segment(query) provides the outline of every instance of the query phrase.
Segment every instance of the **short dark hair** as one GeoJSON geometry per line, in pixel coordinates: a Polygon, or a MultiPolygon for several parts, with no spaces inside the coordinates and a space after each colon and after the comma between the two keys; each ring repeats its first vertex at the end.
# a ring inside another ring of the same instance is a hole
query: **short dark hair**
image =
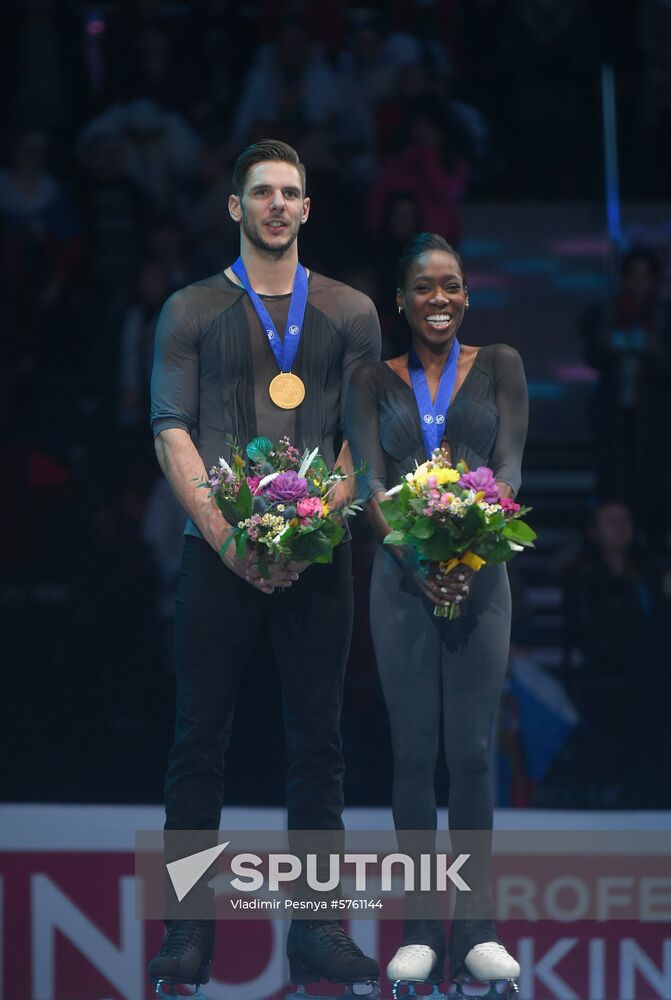
{"type": "Polygon", "coordinates": [[[463,264],[459,253],[441,236],[434,233],[422,232],[415,236],[406,243],[397,264],[397,274],[398,288],[402,290],[405,285],[409,269],[418,257],[428,252],[435,251],[446,252],[455,258],[461,271],[465,284],[465,276],[463,264]]]}
{"type": "Polygon", "coordinates": [[[247,175],[252,168],[259,163],[269,161],[284,162],[296,167],[301,178],[302,192],[305,196],[306,186],[306,172],[304,164],[300,160],[299,155],[293,147],[279,140],[263,140],[247,147],[239,156],[236,161],[233,172],[233,191],[238,197],[242,196],[247,175]]]}

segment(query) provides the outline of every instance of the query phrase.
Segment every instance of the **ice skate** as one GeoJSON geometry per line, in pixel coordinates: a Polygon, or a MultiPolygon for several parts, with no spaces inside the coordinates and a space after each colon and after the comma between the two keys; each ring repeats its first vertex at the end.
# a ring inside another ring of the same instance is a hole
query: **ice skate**
{"type": "Polygon", "coordinates": [[[212,921],[194,920],[173,920],[168,923],[164,939],[158,954],[149,964],[148,969],[149,977],[154,980],[156,995],[161,1000],[174,997],[190,996],[199,1000],[205,1000],[204,994],[200,990],[200,986],[209,981],[212,951],[214,942],[214,926],[212,921]]]}
{"type": "MultiPolygon", "coordinates": [[[[477,983],[488,984],[488,991],[478,995],[482,998],[495,998],[502,995],[516,995],[519,991],[517,983],[520,973],[519,963],[510,955],[502,944],[497,941],[489,941],[474,945],[467,954],[462,966],[453,977],[456,987],[454,995],[455,1000],[464,1000],[463,985],[467,983],[477,983]]],[[[473,995],[469,990],[469,995],[473,995]]]]}
{"type": "Polygon", "coordinates": [[[443,959],[438,957],[434,949],[425,944],[415,944],[409,943],[400,947],[387,967],[387,977],[393,981],[392,994],[394,1000],[427,996],[434,1000],[446,1000],[445,994],[440,991],[439,984],[443,977],[443,959]],[[415,987],[419,982],[431,985],[431,994],[422,991],[419,995],[415,987]]]}
{"type": "Polygon", "coordinates": [[[285,1000],[352,1000],[357,997],[363,1000],[378,1000],[380,993],[378,984],[379,968],[375,960],[364,955],[337,921],[314,922],[294,921],[290,929],[287,944],[291,981],[296,984],[296,992],[287,994],[285,1000]],[[307,992],[307,985],[318,983],[320,979],[343,985],[344,989],[339,998],[323,998],[316,992],[307,992]]]}

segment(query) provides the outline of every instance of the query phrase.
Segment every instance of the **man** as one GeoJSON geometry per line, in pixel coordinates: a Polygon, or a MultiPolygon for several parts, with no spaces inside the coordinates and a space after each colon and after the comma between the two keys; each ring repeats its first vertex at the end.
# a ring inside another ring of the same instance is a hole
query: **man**
{"type": "MultiPolygon", "coordinates": [[[[239,558],[232,544],[219,554],[232,529],[198,483],[226,450],[231,436],[243,447],[258,434],[276,441],[285,435],[300,449],[318,447],[326,462],[352,470],[349,449],[341,434],[344,393],[351,373],[360,362],[379,358],[380,332],[376,311],[369,298],[342,284],[303,269],[298,260],[297,234],[309,215],[310,201],[305,194],[305,171],[294,149],[281,142],[265,140],[246,149],[236,163],[228,212],[240,228],[240,259],[224,272],[176,292],[166,303],[158,323],[152,390],[152,421],[159,464],[189,516],[176,609],[177,719],[166,779],[166,830],[218,829],[223,799],[222,776],[224,755],[229,741],[237,686],[261,624],[268,626],[281,677],[288,754],[287,805],[289,830],[342,830],[343,766],[339,728],[344,671],[350,642],[353,606],[349,543],[339,545],[329,566],[270,565],[270,578],[262,577],[251,553],[239,558]]],[[[377,979],[378,965],[359,951],[337,922],[295,922],[287,945],[293,976],[351,981],[377,979]]],[[[151,977],[205,982],[214,941],[214,921],[168,920],[163,947],[148,967],[151,977]]],[[[354,484],[348,481],[335,499],[335,505],[346,503],[354,484]]]]}

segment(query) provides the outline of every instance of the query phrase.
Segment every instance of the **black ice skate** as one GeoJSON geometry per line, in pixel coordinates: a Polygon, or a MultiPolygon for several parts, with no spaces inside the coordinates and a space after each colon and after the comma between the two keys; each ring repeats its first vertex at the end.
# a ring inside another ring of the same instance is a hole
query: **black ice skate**
{"type": "MultiPolygon", "coordinates": [[[[346,987],[339,1000],[351,1000],[358,997],[367,1000],[378,1000],[380,995],[378,983],[379,969],[376,961],[364,955],[343,929],[338,921],[311,922],[305,921],[294,921],[290,928],[287,944],[291,981],[297,985],[297,991],[286,996],[285,1000],[322,1000],[318,995],[306,993],[306,985],[318,982],[321,978],[346,987]]],[[[323,1000],[337,1000],[339,998],[323,998],[323,1000]]]]}
{"type": "Polygon", "coordinates": [[[148,969],[149,976],[155,983],[156,996],[163,999],[187,995],[202,1000],[206,1000],[198,987],[208,982],[214,941],[214,921],[198,920],[172,920],[167,925],[164,939],[158,954],[149,964],[148,969]]]}

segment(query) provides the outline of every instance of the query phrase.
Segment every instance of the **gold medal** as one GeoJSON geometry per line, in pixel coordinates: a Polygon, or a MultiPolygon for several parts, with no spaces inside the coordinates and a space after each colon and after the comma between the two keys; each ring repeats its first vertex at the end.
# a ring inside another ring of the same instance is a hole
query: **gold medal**
{"type": "Polygon", "coordinates": [[[293,409],[299,406],[302,402],[305,396],[305,388],[304,384],[300,378],[291,372],[282,372],[273,378],[269,386],[269,394],[273,402],[279,407],[283,409],[293,409]]]}

